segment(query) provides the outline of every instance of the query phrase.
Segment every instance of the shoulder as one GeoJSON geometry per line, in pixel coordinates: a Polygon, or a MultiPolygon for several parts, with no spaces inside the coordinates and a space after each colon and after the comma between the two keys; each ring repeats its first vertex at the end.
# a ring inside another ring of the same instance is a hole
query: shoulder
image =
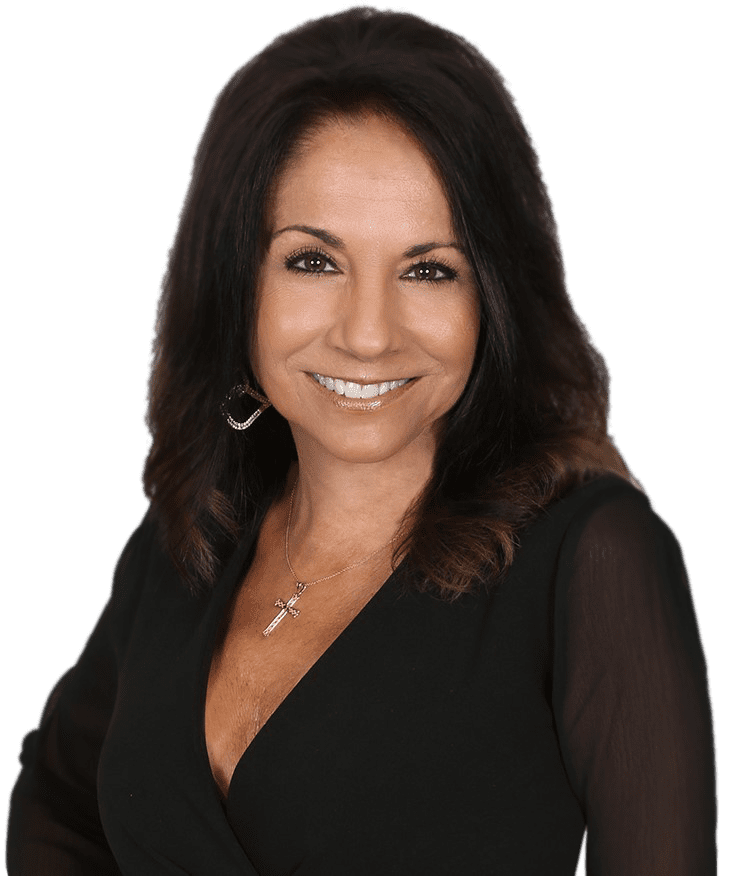
{"type": "Polygon", "coordinates": [[[118,616],[134,612],[142,597],[146,584],[152,577],[152,571],[158,577],[165,566],[169,565],[161,544],[159,529],[150,506],[141,522],[129,537],[119,557],[115,569],[109,607],[111,613],[118,616]]]}
{"type": "Polygon", "coordinates": [[[116,566],[115,575],[116,580],[127,577],[143,564],[145,564],[157,542],[157,528],[150,506],[142,521],[129,537],[121,553],[116,566]]]}
{"type": "Polygon", "coordinates": [[[600,509],[627,506],[634,508],[650,509],[649,500],[645,493],[630,482],[614,474],[597,476],[573,489],[563,497],[550,506],[546,513],[551,516],[556,516],[565,519],[567,525],[580,521],[584,521],[600,509]]]}
{"type": "Polygon", "coordinates": [[[575,487],[563,496],[549,504],[522,534],[520,540],[520,554],[544,557],[549,561],[558,556],[565,547],[575,542],[578,536],[595,520],[602,514],[623,517],[652,514],[647,496],[629,482],[615,475],[601,475],[575,487]]]}
{"type": "Polygon", "coordinates": [[[154,508],[150,506],[142,521],[129,538],[120,555],[115,570],[109,608],[112,614],[124,622],[140,612],[154,614],[164,611],[198,610],[209,601],[213,593],[226,586],[232,577],[238,574],[257,535],[256,528],[249,528],[236,543],[230,545],[214,586],[197,588],[191,586],[181,575],[167,549],[162,525],[154,508]]]}
{"type": "Polygon", "coordinates": [[[579,564],[585,559],[591,561],[595,556],[611,565],[621,564],[625,560],[642,563],[657,557],[661,558],[664,551],[680,554],[678,543],[668,527],[653,510],[646,494],[621,478],[614,476],[606,476],[594,480],[573,491],[560,505],[566,505],[565,530],[561,548],[561,561],[564,566],[571,561],[579,564]]]}
{"type": "Polygon", "coordinates": [[[549,508],[546,515],[556,530],[560,553],[560,560],[564,563],[583,548],[589,550],[595,547],[602,551],[621,549],[633,550],[638,546],[643,547],[652,546],[657,541],[665,540],[677,544],[671,532],[653,510],[648,496],[633,484],[615,475],[606,475],[595,478],[576,488],[549,508]]]}
{"type": "Polygon", "coordinates": [[[516,565],[519,571],[548,580],[561,600],[575,592],[602,595],[605,587],[612,596],[615,590],[626,600],[629,586],[654,586],[653,581],[683,582],[686,577],[680,547],[672,532],[654,511],[646,494],[618,476],[606,475],[592,479],[551,504],[522,536],[516,565]]]}
{"type": "Polygon", "coordinates": [[[649,639],[661,637],[666,628],[690,639],[695,628],[693,604],[686,569],[678,541],[667,525],[653,510],[647,497],[640,491],[624,482],[583,493],[566,525],[556,564],[556,595],[558,620],[577,627],[580,636],[587,635],[593,648],[606,642],[613,649],[616,642],[629,642],[633,651],[636,640],[643,649],[649,639]]]}

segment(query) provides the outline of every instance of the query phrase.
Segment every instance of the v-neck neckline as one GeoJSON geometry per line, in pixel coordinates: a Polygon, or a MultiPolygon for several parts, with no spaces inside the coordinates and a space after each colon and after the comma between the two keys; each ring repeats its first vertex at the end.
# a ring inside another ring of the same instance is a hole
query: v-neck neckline
{"type": "Polygon", "coordinates": [[[298,697],[315,676],[322,671],[325,664],[329,665],[336,651],[343,649],[368,615],[375,611],[378,603],[385,597],[405,563],[404,558],[377,590],[296,682],[262,725],[239,757],[230,779],[227,796],[223,796],[212,771],[207,746],[205,716],[208,681],[219,630],[228,609],[254,555],[263,517],[239,543],[215,587],[204,638],[204,652],[199,668],[196,693],[197,719],[195,723],[197,735],[196,744],[199,759],[214,794],[227,815],[234,783],[254,754],[252,750],[262,745],[264,736],[268,737],[274,725],[279,723],[283,714],[298,697]]]}

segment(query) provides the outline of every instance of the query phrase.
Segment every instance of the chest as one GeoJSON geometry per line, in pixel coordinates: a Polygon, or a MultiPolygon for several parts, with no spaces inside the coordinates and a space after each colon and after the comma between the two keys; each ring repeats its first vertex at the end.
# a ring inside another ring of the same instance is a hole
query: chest
{"type": "MultiPolygon", "coordinates": [[[[547,855],[571,821],[573,855],[580,844],[580,812],[563,769],[548,700],[548,610],[538,582],[516,581],[497,599],[460,599],[453,603],[408,593],[399,574],[388,580],[357,614],[335,618],[331,645],[328,607],[337,608],[339,592],[314,588],[298,604],[301,616],[285,618],[270,639],[257,638],[276,613],[275,598],[287,599],[295,591],[283,573],[261,598],[240,560],[210,597],[192,601],[177,582],[152,586],[123,655],[115,712],[99,763],[99,801],[106,832],[117,855],[154,850],[159,859],[179,862],[184,873],[249,873],[245,854],[259,872],[355,873],[358,859],[367,873],[482,872],[505,845],[547,855]],[[218,749],[214,694],[219,682],[229,680],[221,726],[223,744],[218,749]],[[226,806],[217,801],[212,768],[223,769],[226,806]],[[277,646],[259,657],[257,643],[277,646]],[[209,700],[207,745],[204,724],[206,696],[209,700]],[[541,843],[527,843],[531,831],[541,843]]],[[[517,872],[573,872],[576,856],[566,870],[523,860],[517,872]]],[[[144,859],[135,859],[130,872],[148,872],[144,859]]]]}
{"type": "Polygon", "coordinates": [[[290,693],[352,621],[383,583],[385,570],[363,571],[337,585],[307,588],[296,601],[297,585],[257,562],[237,590],[216,641],[208,676],[205,712],[205,736],[210,767],[222,796],[226,797],[237,764],[262,728],[290,693]],[[281,580],[276,589],[270,584],[275,578],[281,580]],[[267,637],[264,632],[270,625],[272,630],[267,637]]]}

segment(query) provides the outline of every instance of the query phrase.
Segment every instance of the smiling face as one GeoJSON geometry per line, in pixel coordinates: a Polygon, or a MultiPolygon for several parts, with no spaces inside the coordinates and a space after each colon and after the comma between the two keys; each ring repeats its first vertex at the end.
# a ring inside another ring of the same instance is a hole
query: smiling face
{"type": "Polygon", "coordinates": [[[252,361],[255,376],[276,409],[288,420],[299,452],[321,450],[340,460],[355,462],[377,462],[410,452],[434,454],[440,421],[462,394],[472,366],[479,330],[477,299],[471,271],[452,226],[450,209],[437,176],[414,140],[397,125],[372,115],[365,118],[326,122],[314,132],[277,181],[267,216],[268,245],[259,278],[252,361]]]}

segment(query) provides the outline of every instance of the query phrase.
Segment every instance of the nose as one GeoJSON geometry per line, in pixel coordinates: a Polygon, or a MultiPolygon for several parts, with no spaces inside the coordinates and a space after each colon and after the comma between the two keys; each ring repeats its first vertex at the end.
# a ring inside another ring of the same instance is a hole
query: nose
{"type": "Polygon", "coordinates": [[[369,361],[400,349],[402,335],[397,294],[391,279],[378,275],[353,278],[346,291],[330,333],[330,341],[335,347],[357,359],[369,361]]]}

